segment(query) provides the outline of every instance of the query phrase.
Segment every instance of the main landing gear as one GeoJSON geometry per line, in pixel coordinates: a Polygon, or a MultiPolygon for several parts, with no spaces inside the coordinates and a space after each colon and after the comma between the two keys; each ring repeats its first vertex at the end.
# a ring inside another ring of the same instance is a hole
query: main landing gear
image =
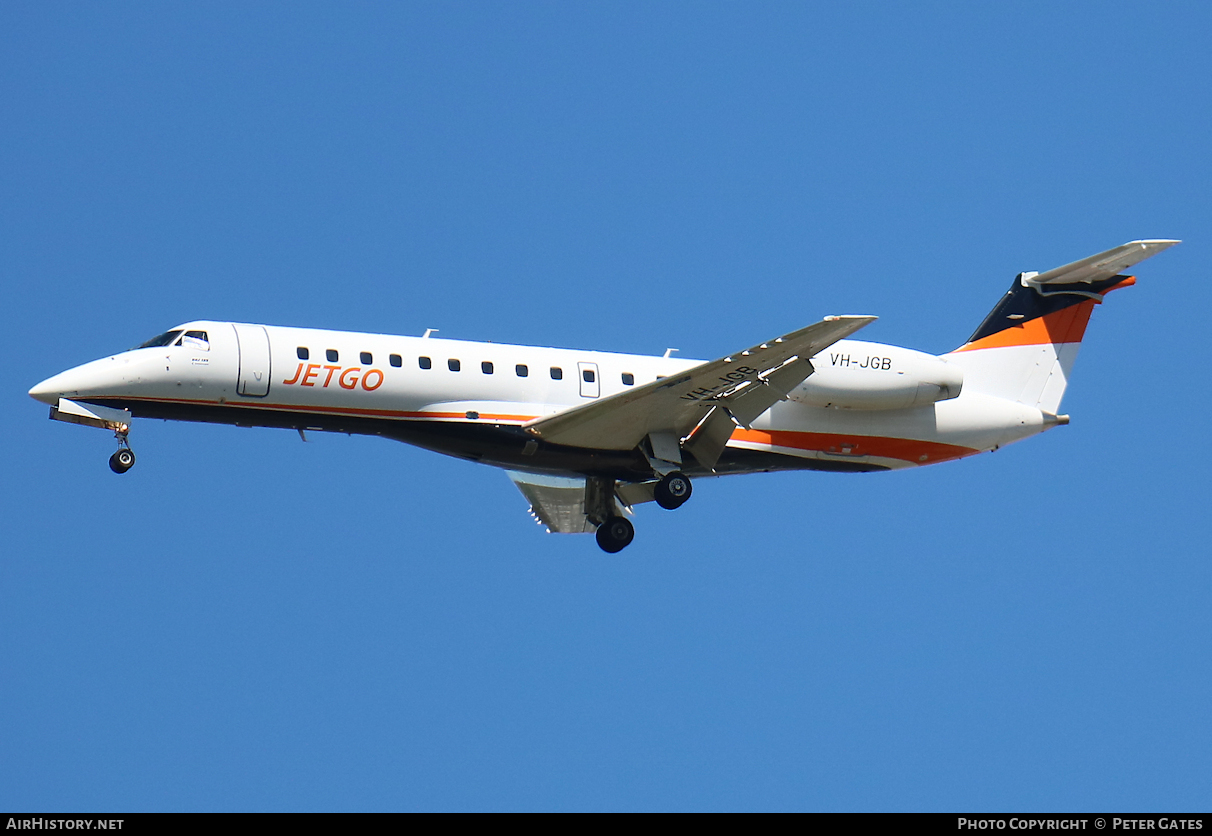
{"type": "Polygon", "coordinates": [[[596,534],[596,542],[602,550],[608,553],[617,553],[631,543],[634,537],[634,528],[630,521],[620,516],[610,516],[598,528],[596,534]]]}
{"type": "Polygon", "coordinates": [[[109,467],[114,473],[121,474],[126,472],[134,466],[136,459],[127,439],[127,432],[119,431],[114,434],[120,445],[118,450],[112,454],[109,460],[109,467]]]}
{"type": "Polygon", "coordinates": [[[596,531],[596,542],[603,551],[611,554],[619,552],[631,543],[635,534],[633,525],[622,513],[615,501],[616,496],[626,506],[654,500],[663,508],[670,510],[678,508],[690,498],[692,491],[691,480],[683,472],[675,471],[667,474],[658,481],[639,484],[619,485],[609,478],[589,478],[586,484],[585,506],[588,518],[594,522],[601,520],[596,531]]]}
{"type": "Polygon", "coordinates": [[[654,489],[654,498],[658,505],[667,510],[677,509],[689,499],[692,493],[692,488],[690,479],[678,470],[664,476],[656,485],[654,489]]]}

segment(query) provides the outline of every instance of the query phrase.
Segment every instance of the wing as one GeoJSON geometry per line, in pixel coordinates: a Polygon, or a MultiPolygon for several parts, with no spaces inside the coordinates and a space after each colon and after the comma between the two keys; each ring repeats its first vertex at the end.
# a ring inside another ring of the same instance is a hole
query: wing
{"type": "Polygon", "coordinates": [[[1176,240],[1137,240],[1075,262],[1033,276],[1029,273],[1024,275],[1024,283],[1043,284],[1065,284],[1079,282],[1089,283],[1111,278],[1128,268],[1180,242],[1176,240]]]}
{"type": "Polygon", "coordinates": [[[508,475],[531,505],[531,515],[553,533],[592,533],[596,527],[588,519],[585,508],[586,483],[585,479],[542,476],[514,471],[507,471],[508,475]]]}
{"type": "MultiPolygon", "coordinates": [[[[530,433],[552,443],[587,448],[619,450],[631,450],[651,434],[665,434],[681,438],[689,434],[716,407],[724,407],[741,425],[747,425],[813,373],[809,358],[875,320],[873,316],[835,316],[776,339],[616,395],[549,416],[537,418],[523,425],[530,433]]],[[[717,422],[716,435],[732,429],[731,419],[717,422]]],[[[716,415],[722,419],[727,417],[717,410],[716,415]]]]}

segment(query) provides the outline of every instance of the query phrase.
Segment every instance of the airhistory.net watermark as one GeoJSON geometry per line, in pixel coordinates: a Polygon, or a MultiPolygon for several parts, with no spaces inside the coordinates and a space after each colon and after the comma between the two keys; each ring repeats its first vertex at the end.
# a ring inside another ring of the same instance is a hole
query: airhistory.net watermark
{"type": "Polygon", "coordinates": [[[8,817],[5,830],[121,830],[125,819],[81,818],[8,817]]]}

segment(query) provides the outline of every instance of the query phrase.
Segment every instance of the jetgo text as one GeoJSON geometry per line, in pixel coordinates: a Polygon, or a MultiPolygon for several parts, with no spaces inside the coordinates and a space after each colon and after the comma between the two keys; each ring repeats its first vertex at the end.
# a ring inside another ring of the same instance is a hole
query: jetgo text
{"type": "Polygon", "coordinates": [[[360,367],[343,367],[339,365],[327,365],[299,363],[293,377],[282,381],[284,385],[327,388],[334,382],[341,388],[351,390],[359,386],[366,391],[373,391],[380,387],[384,380],[384,373],[375,367],[364,370],[360,367]]]}

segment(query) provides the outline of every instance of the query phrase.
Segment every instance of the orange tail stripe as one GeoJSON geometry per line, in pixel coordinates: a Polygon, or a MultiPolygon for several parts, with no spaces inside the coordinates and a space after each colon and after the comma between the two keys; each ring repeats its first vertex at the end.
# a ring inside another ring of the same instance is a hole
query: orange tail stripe
{"type": "Polygon", "coordinates": [[[1017,324],[959,348],[956,352],[1001,347],[1071,343],[1081,342],[1095,302],[1090,299],[1080,303],[1032,320],[1017,324]]]}

